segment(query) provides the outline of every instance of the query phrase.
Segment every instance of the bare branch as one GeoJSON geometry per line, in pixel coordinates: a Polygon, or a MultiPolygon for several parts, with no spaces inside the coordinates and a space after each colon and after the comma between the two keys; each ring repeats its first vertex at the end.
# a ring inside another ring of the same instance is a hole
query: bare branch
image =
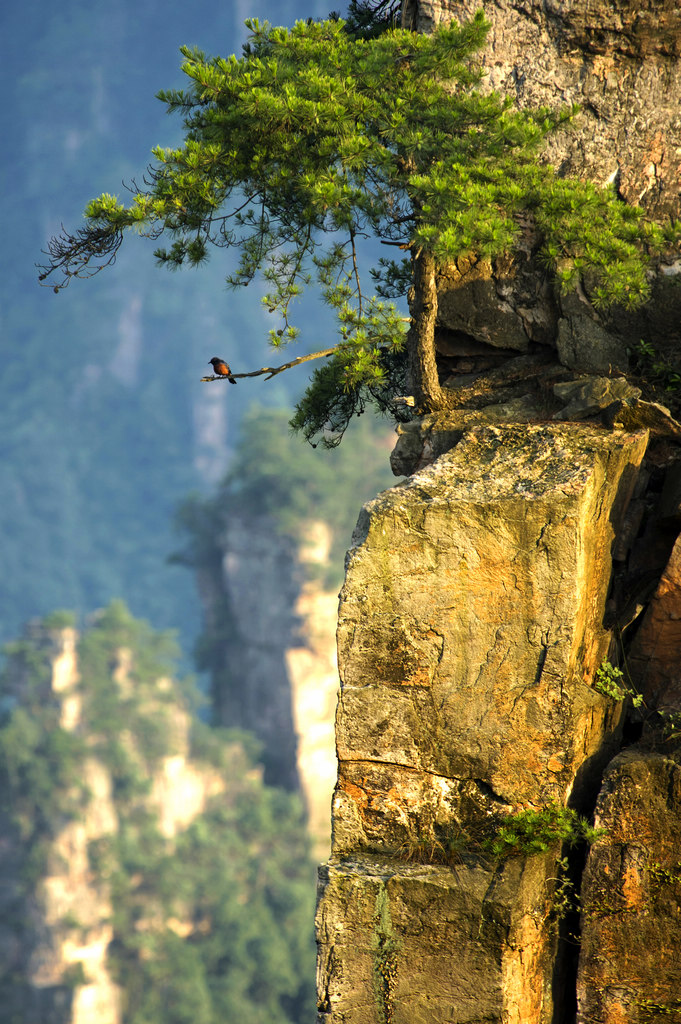
{"type": "Polygon", "coordinates": [[[356,291],[358,306],[358,311],[361,318],[362,313],[362,298],[361,284],[357,257],[357,253],[355,239],[355,231],[351,226],[350,231],[351,250],[352,254],[353,273],[356,285],[356,291]]]}
{"type": "Polygon", "coordinates": [[[261,376],[267,374],[265,379],[268,380],[277,374],[307,361],[332,355],[338,351],[342,346],[335,346],[330,348],[299,357],[278,367],[264,367],[258,370],[244,373],[231,373],[229,377],[220,375],[216,375],[206,376],[201,378],[201,382],[208,382],[216,380],[228,380],[231,378],[241,378],[261,376]]]}
{"type": "Polygon", "coordinates": [[[69,234],[62,225],[61,235],[50,238],[47,250],[43,250],[44,254],[49,257],[49,263],[45,265],[38,265],[42,273],[38,276],[41,284],[55,271],[60,271],[63,279],[53,287],[54,291],[58,291],[66,286],[72,277],[92,277],[105,267],[114,264],[123,238],[122,232],[108,225],[104,227],[87,227],[78,229],[74,234],[69,234]],[[90,264],[91,259],[98,262],[94,265],[90,264]]]}

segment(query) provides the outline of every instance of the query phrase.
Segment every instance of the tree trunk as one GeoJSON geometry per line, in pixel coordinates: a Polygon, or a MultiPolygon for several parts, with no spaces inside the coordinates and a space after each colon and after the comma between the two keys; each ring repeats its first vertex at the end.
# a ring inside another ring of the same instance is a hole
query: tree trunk
{"type": "Polygon", "coordinates": [[[411,304],[411,324],[407,337],[409,383],[419,412],[424,413],[447,407],[446,397],[439,383],[435,349],[435,328],[438,306],[435,273],[435,261],[432,254],[421,249],[413,258],[413,276],[414,298],[411,304]]]}

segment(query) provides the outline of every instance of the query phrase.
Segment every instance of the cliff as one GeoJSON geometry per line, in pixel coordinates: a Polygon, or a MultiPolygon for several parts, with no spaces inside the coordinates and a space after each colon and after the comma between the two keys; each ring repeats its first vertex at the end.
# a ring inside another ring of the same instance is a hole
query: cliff
{"type": "MultiPolygon", "coordinates": [[[[69,785],[79,809],[63,807],[40,836],[42,815],[35,815],[30,827],[36,831],[24,856],[35,857],[40,844],[44,859],[35,871],[35,884],[26,890],[21,870],[22,844],[19,834],[8,842],[16,868],[7,881],[17,903],[24,891],[24,934],[15,931],[14,947],[8,958],[21,982],[9,1006],[16,1019],[64,1020],[72,1024],[118,1024],[123,1018],[122,988],[114,978],[109,948],[115,939],[111,881],[92,867],[92,849],[100,841],[110,841],[124,830],[128,810],[115,795],[117,773],[87,727],[88,715],[83,706],[88,699],[79,665],[78,636],[74,628],[44,629],[36,625],[29,634],[32,647],[41,651],[45,678],[42,697],[54,710],[53,728],[74,741],[73,752],[79,762],[69,785]],[[77,751],[76,737],[88,732],[85,745],[77,751]]],[[[170,839],[204,811],[209,797],[224,792],[225,782],[216,771],[202,770],[189,762],[190,716],[179,706],[169,711],[162,694],[171,688],[170,680],[158,679],[158,698],[147,693],[148,711],[155,716],[170,714],[168,725],[173,734],[173,752],[159,758],[144,802],[145,810],[157,815],[160,834],[170,839]]],[[[12,676],[11,699],[31,715],[34,681],[30,667],[15,655],[9,666],[12,676]]],[[[134,687],[132,651],[122,647],[111,664],[112,682],[122,695],[134,687]]],[[[58,766],[47,760],[35,770],[55,771],[55,804],[62,797],[58,766]]],[[[143,760],[132,731],[123,740],[133,761],[143,760]]],[[[20,807],[19,788],[15,782],[10,807],[20,807]]]]}
{"type": "Polygon", "coordinates": [[[216,504],[220,514],[216,545],[204,565],[194,562],[204,618],[204,633],[198,649],[202,665],[209,670],[214,721],[220,725],[247,730],[259,740],[265,783],[303,794],[308,820],[308,829],[317,860],[327,857],[330,845],[329,811],[336,773],[333,721],[339,687],[335,640],[337,590],[323,584],[331,559],[331,529],[322,521],[306,521],[299,540],[283,533],[272,516],[251,514],[239,501],[221,496],[216,504]]]}
{"type": "MultiPolygon", "coordinates": [[[[363,507],[348,557],[337,626],[341,693],[337,717],[338,779],[334,796],[332,857],[320,870],[318,901],[318,1020],[327,1024],[490,1024],[619,1024],[681,1019],[678,957],[680,796],[678,631],[679,601],[679,427],[673,390],[662,394],[632,372],[632,338],[668,355],[678,346],[681,315],[677,262],[659,267],[654,302],[638,315],[599,317],[588,302],[588,281],[578,293],[559,297],[534,261],[531,231],[526,254],[513,264],[465,262],[440,273],[438,339],[440,376],[457,396],[453,412],[414,420],[400,429],[392,467],[409,478],[363,507]]],[[[561,137],[550,157],[568,172],[615,183],[624,199],[678,215],[679,123],[674,103],[681,29],[675,5],[497,2],[484,5],[492,27],[486,59],[491,84],[523,103],[581,101],[585,113],[575,132],[561,137]]],[[[470,14],[475,4],[422,2],[403,5],[406,23],[426,32],[441,19],[470,14]]]]}
{"type": "MultiPolygon", "coordinates": [[[[578,115],[567,129],[556,134],[547,145],[545,158],[563,173],[614,187],[624,202],[640,205],[658,219],[679,218],[681,163],[681,129],[677,99],[681,86],[681,22],[676,0],[642,5],[635,0],[555,3],[542,0],[489,0],[404,0],[404,22],[420,31],[430,31],[441,22],[470,16],[482,6],[491,26],[483,61],[486,85],[509,97],[520,108],[580,106],[578,115]]],[[[499,352],[529,352],[541,344],[556,350],[563,365],[596,373],[628,368],[627,351],[645,338],[661,354],[672,351],[679,332],[677,279],[681,266],[678,260],[663,266],[655,284],[655,299],[633,318],[616,311],[601,319],[588,303],[589,281],[584,281],[578,294],[558,298],[534,256],[536,244],[530,224],[525,227],[525,252],[515,260],[461,260],[442,274],[440,285],[440,347],[442,357],[499,359],[499,352]]]]}
{"type": "Polygon", "coordinates": [[[173,647],[117,604],[106,610],[81,635],[58,620],[33,624],[9,650],[7,666],[0,680],[0,809],[3,856],[0,895],[0,989],[5,1020],[34,1024],[118,1024],[171,1019],[178,1022],[238,1019],[254,1024],[266,1014],[284,1022],[309,1016],[312,991],[311,872],[300,800],[262,786],[262,770],[243,747],[248,738],[213,731],[196,720],[190,690],[168,674],[173,647]]]}

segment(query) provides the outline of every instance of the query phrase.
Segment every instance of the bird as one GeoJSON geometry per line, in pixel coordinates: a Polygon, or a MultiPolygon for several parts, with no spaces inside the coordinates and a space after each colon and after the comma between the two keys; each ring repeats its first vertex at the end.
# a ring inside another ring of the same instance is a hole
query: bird
{"type": "Polygon", "coordinates": [[[214,373],[217,375],[227,377],[232,384],[237,384],[236,380],[231,375],[231,371],[229,366],[221,357],[213,357],[209,362],[213,367],[214,373]]]}

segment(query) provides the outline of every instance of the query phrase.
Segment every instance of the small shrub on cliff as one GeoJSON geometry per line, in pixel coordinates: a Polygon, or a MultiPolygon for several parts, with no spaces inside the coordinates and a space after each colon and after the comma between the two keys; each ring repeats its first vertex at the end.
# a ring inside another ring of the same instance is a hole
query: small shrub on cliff
{"type": "Polygon", "coordinates": [[[502,819],[494,835],[484,840],[482,846],[484,851],[490,854],[496,859],[503,859],[510,856],[531,855],[545,852],[557,843],[567,843],[573,845],[581,841],[592,842],[602,834],[602,830],[595,829],[573,809],[554,804],[550,804],[540,810],[528,809],[502,819]]]}
{"type": "Polygon", "coordinates": [[[634,707],[641,707],[643,703],[643,697],[624,681],[624,673],[620,668],[613,666],[609,661],[604,660],[596,673],[594,688],[602,694],[618,702],[630,697],[634,707]]]}
{"type": "Polygon", "coordinates": [[[673,741],[681,738],[681,712],[668,712],[663,715],[663,735],[665,740],[669,741],[673,741]]]}
{"type": "Polygon", "coordinates": [[[469,823],[464,827],[457,823],[444,827],[432,827],[423,834],[411,835],[396,851],[397,857],[408,862],[448,864],[451,868],[461,862],[466,854],[480,855],[498,861],[514,856],[528,856],[545,852],[557,843],[564,843],[570,846],[583,842],[592,843],[605,832],[601,829],[596,829],[574,810],[554,803],[537,810],[530,808],[514,814],[484,822],[469,823]]]}
{"type": "Polygon", "coordinates": [[[635,347],[634,352],[635,366],[648,383],[667,392],[677,393],[681,391],[681,366],[678,359],[678,354],[674,352],[674,357],[669,354],[662,354],[657,351],[651,342],[641,339],[635,347]]]}

